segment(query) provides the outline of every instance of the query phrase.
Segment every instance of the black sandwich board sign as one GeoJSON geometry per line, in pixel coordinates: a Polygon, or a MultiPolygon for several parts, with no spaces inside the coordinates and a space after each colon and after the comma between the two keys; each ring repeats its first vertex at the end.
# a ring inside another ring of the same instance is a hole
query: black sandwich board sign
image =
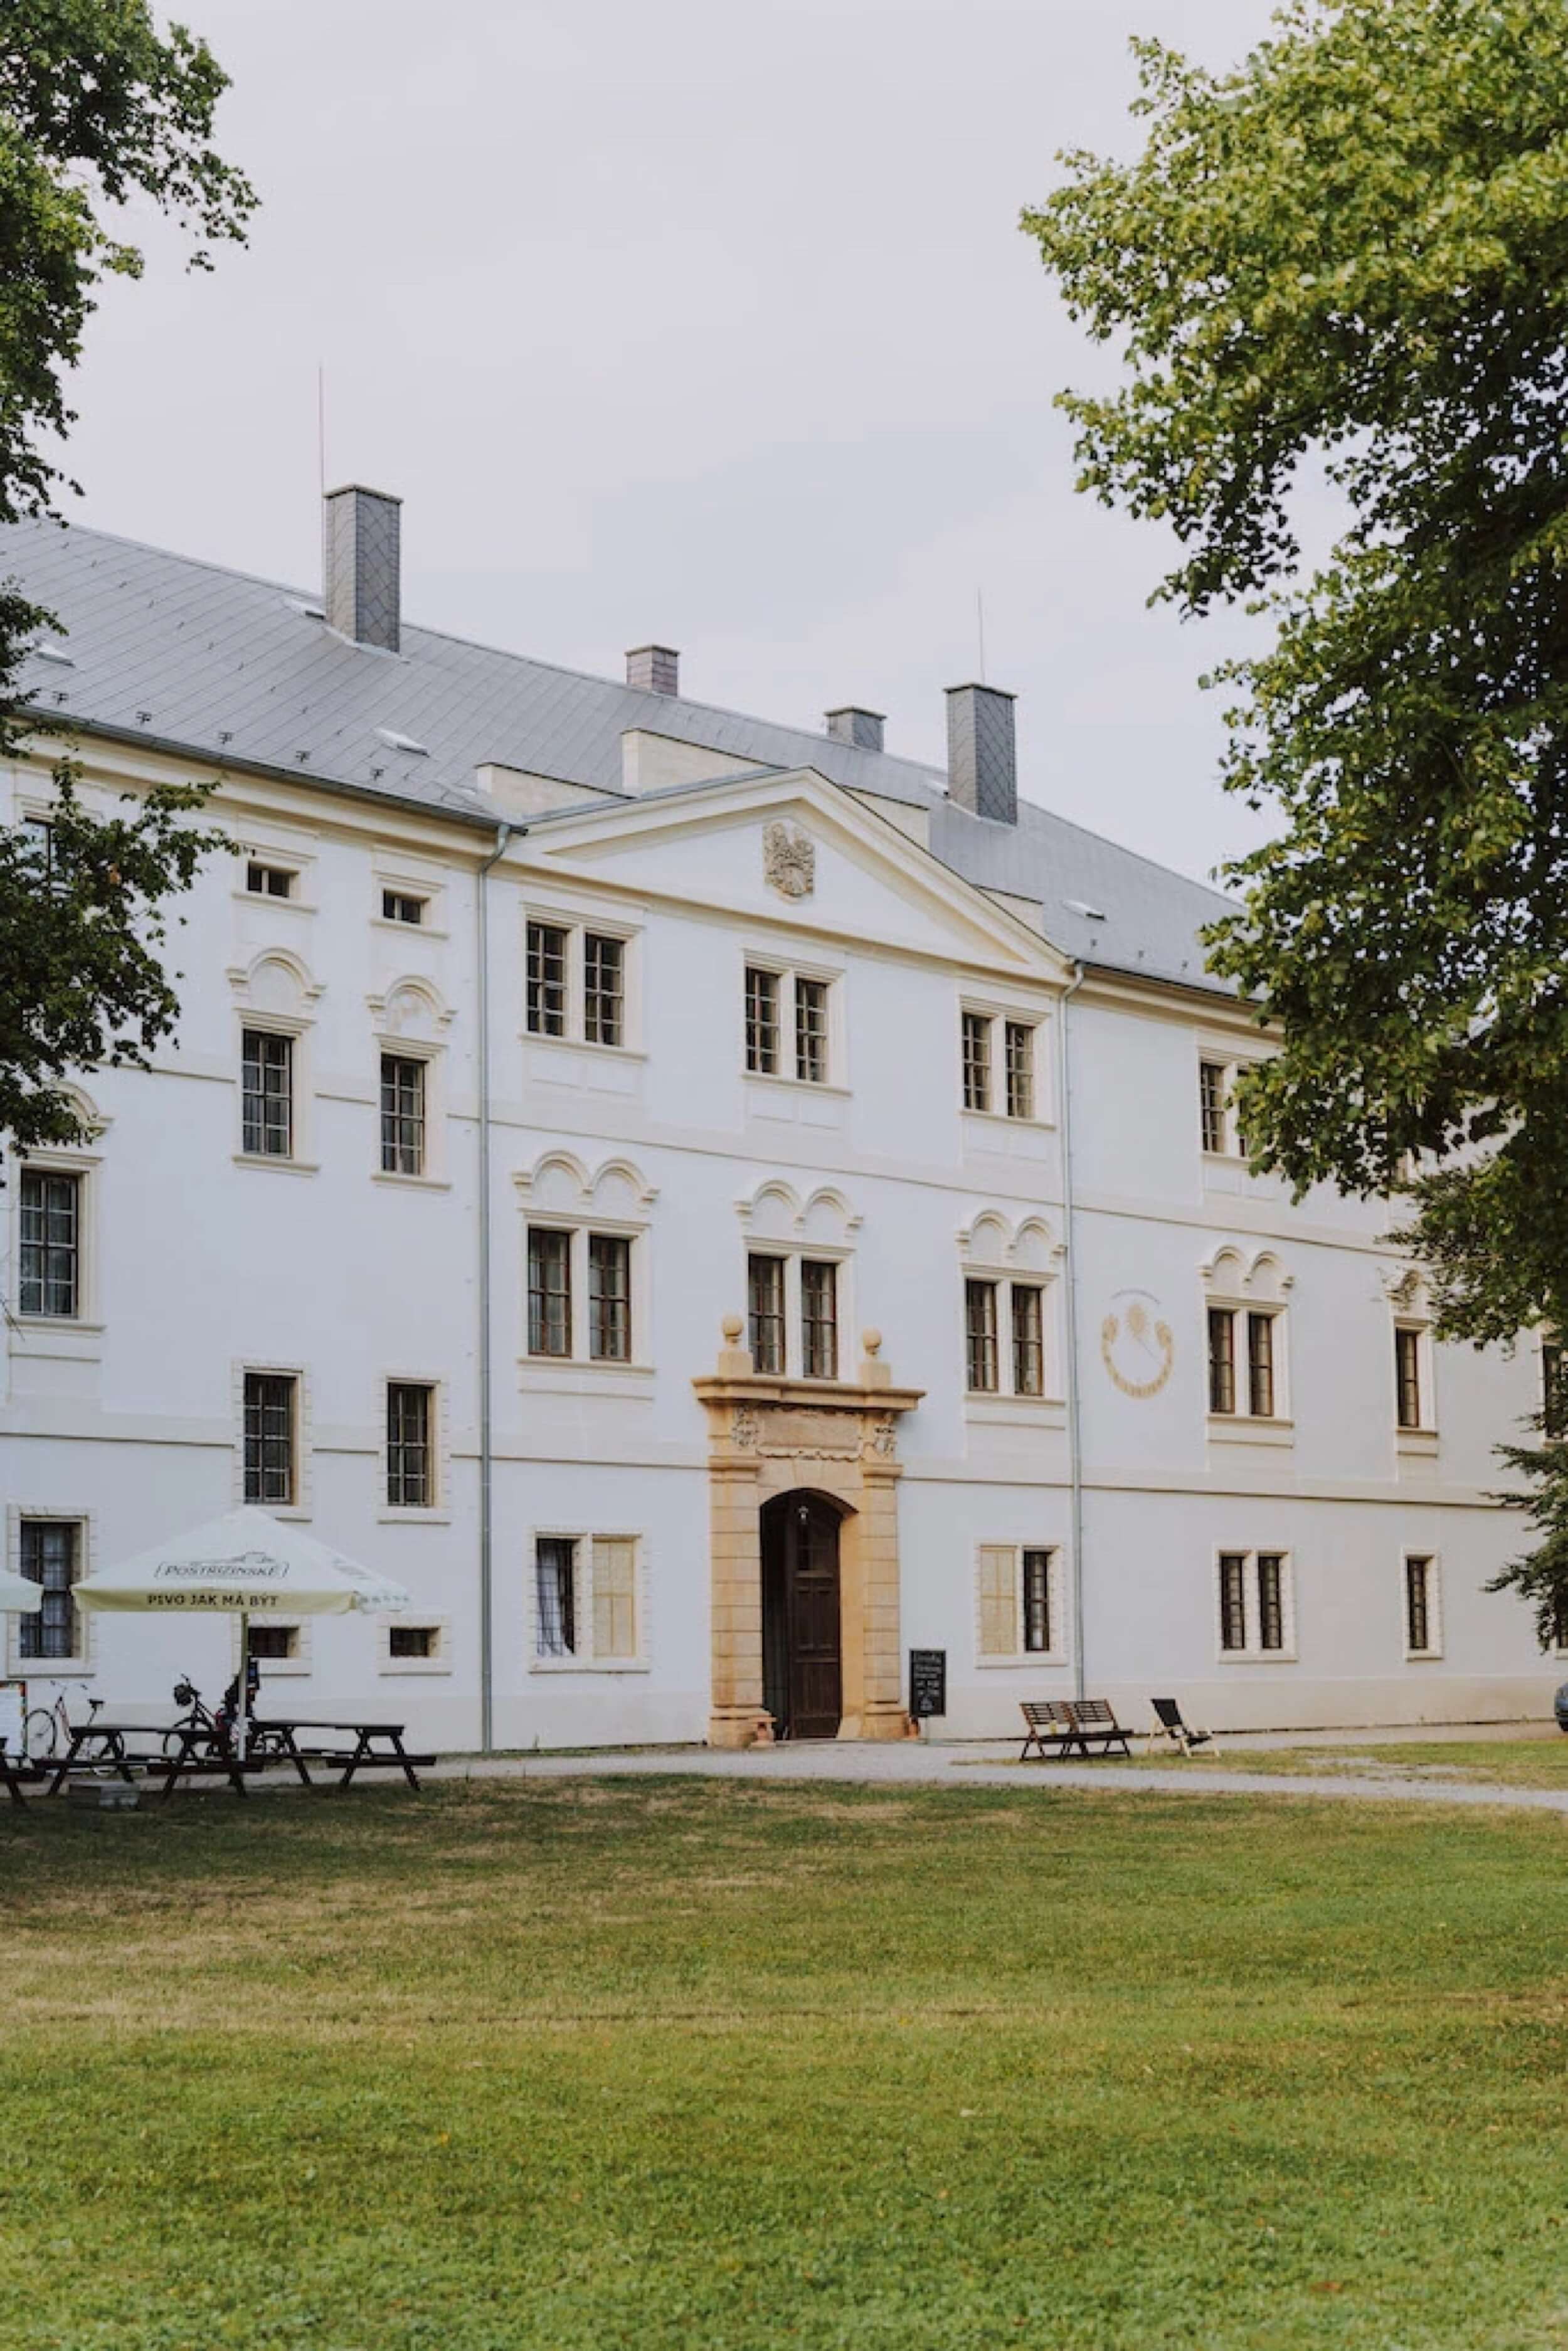
{"type": "Polygon", "coordinates": [[[909,1712],[916,1721],[946,1715],[946,1651],[939,1649],[911,1649],[909,1656],[909,1712]]]}

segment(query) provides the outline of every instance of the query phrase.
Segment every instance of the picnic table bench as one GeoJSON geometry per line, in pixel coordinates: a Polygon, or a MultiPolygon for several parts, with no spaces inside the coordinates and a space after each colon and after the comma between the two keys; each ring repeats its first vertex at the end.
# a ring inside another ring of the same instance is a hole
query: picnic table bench
{"type": "Polygon", "coordinates": [[[291,1762],[303,1784],[312,1785],[308,1765],[340,1767],[338,1789],[348,1788],[358,1771],[380,1768],[401,1769],[410,1787],[420,1788],[415,1768],[431,1769],[437,1760],[434,1753],[408,1753],[403,1743],[404,1724],[398,1723],[268,1718],[256,1717],[252,1729],[274,1743],[276,1760],[291,1762]],[[353,1747],[299,1744],[298,1734],[332,1733],[355,1740],[353,1747]]]}
{"type": "Polygon", "coordinates": [[[35,1784],[46,1777],[46,1766],[23,1755],[13,1755],[0,1747],[0,1777],[13,1802],[18,1805],[26,1804],[22,1791],[25,1785],[35,1784]]]}
{"type": "Polygon", "coordinates": [[[1118,1745],[1123,1755],[1131,1756],[1127,1732],[1119,1723],[1109,1702],[1103,1699],[1019,1700],[1026,1725],[1026,1735],[1019,1760],[1024,1761],[1036,1752],[1043,1761],[1052,1747],[1060,1757],[1076,1751],[1089,1761],[1092,1746],[1108,1754],[1118,1745]]]}

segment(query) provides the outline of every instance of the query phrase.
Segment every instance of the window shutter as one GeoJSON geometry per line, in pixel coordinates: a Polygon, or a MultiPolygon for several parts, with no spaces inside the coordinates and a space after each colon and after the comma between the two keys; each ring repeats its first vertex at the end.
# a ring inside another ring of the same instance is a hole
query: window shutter
{"type": "Polygon", "coordinates": [[[636,1544],[632,1538],[595,1537],[592,1551],[593,1614],[593,1651],[596,1658],[619,1659],[636,1656],[635,1617],[635,1581],[636,1544]]]}
{"type": "Polygon", "coordinates": [[[1019,1652],[1018,1594],[1016,1552],[1011,1545],[981,1545],[979,1555],[980,1600],[980,1649],[983,1656],[1013,1656],[1019,1652]]]}

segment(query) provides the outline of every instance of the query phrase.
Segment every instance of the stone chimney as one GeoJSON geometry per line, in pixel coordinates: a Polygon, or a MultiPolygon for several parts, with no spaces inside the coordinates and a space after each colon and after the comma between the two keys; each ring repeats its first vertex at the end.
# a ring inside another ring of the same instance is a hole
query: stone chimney
{"type": "Polygon", "coordinates": [[[1014,695],[975,683],[946,689],[948,747],[948,789],[951,801],[980,817],[1009,825],[1017,825],[1017,776],[1014,695]]]}
{"type": "Polygon", "coordinates": [[[626,683],[630,688],[675,696],[679,694],[679,653],[675,650],[654,643],[626,652],[626,683]]]}
{"type": "Polygon", "coordinates": [[[348,485],[325,495],[323,512],[323,605],[328,625],[358,643],[396,653],[400,644],[400,570],[401,499],[356,485],[348,485]]]}
{"type": "Polygon", "coordinates": [[[847,705],[827,712],[826,716],[827,733],[832,740],[880,753],[883,748],[884,715],[852,705],[847,705]]]}

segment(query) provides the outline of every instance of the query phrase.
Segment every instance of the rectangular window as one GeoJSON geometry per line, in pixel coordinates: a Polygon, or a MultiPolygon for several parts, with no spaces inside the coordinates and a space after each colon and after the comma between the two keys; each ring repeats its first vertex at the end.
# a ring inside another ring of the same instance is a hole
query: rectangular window
{"type": "Polygon", "coordinates": [[[1246,1554],[1223,1553],[1219,1561],[1220,1642],[1223,1650],[1229,1652],[1245,1650],[1247,1644],[1246,1590],[1246,1554]]]}
{"type": "Polygon", "coordinates": [[[1029,1024],[1009,1020],[1005,1025],[1007,1114],[1013,1119],[1032,1120],[1034,1116],[1034,1029],[1029,1024]]]}
{"type": "Polygon", "coordinates": [[[246,1373],[244,1383],[244,1437],[243,1491],[245,1503],[266,1506],[269,1504],[292,1505],[296,1499],[296,1378],[291,1374],[246,1373]]]}
{"type": "Polygon", "coordinates": [[[1396,1355],[1397,1426],[1404,1429],[1418,1429],[1423,1427],[1420,1362],[1420,1333],[1413,1329],[1399,1327],[1395,1332],[1396,1355]]]}
{"type": "Polygon", "coordinates": [[[570,1356],[571,1350],[570,1236],[566,1231],[530,1228],[528,1235],[528,1350],[532,1355],[560,1358],[570,1356]]]}
{"type": "Polygon", "coordinates": [[[382,919],[418,927],[423,924],[426,901],[413,894],[397,890],[384,889],[382,893],[382,919]]]}
{"type": "Polygon", "coordinates": [[[1554,1648],[1559,1652],[1568,1651],[1568,1601],[1559,1600],[1554,1604],[1552,1612],[1552,1637],[1554,1648]]]}
{"type": "Polygon", "coordinates": [[[418,1175],[423,1173],[425,1143],[425,1064],[422,1059],[383,1054],[381,1064],[382,1169],[386,1173],[418,1175]]]}
{"type": "Polygon", "coordinates": [[[596,1659],[631,1659],[636,1656],[636,1543],[632,1538],[594,1537],[592,1546],[592,1591],[593,1653],[596,1659]]]}
{"type": "Polygon", "coordinates": [[[432,1437],[433,1390],[425,1384],[389,1383],[387,1389],[387,1506],[393,1509],[429,1509],[434,1504],[434,1479],[432,1437]]]}
{"type": "Polygon", "coordinates": [[[1012,1283],[1011,1302],[1014,1392],[1020,1396],[1039,1396],[1044,1394],[1042,1293],[1037,1285],[1012,1283]]]}
{"type": "Polygon", "coordinates": [[[1022,1554],[1022,1583],[1024,1650],[1029,1653],[1043,1653],[1051,1650],[1051,1552],[1043,1549],[1025,1549],[1022,1554]]]}
{"type": "Polygon", "coordinates": [[[979,1551],[980,1652],[982,1656],[1009,1657],[1018,1655],[1019,1631],[1019,1594],[1017,1554],[1012,1545],[982,1544],[979,1551]]]}
{"type": "Polygon", "coordinates": [[[1203,1152],[1209,1155],[1224,1155],[1226,1147],[1226,1118],[1227,1071],[1223,1065],[1205,1061],[1199,1064],[1200,1112],[1203,1152]]]}
{"type": "Polygon", "coordinates": [[[1210,1308],[1207,1314],[1208,1357],[1208,1402],[1211,1414],[1235,1414],[1236,1403],[1234,1314],[1228,1310],[1210,1308]]]}
{"type": "Polygon", "coordinates": [[[1412,1654],[1425,1654],[1431,1650],[1431,1561],[1428,1557],[1406,1556],[1406,1647],[1412,1654]]]}
{"type": "Polygon", "coordinates": [[[564,928],[532,920],[527,925],[527,1026],[529,1033],[557,1038],[566,1034],[568,932],[564,928]]]}
{"type": "Polygon", "coordinates": [[[967,1011],[962,1014],[962,1037],[964,1105],[967,1111],[988,1112],[991,1106],[990,1040],[991,1022],[986,1015],[967,1011]]]}
{"type": "Polygon", "coordinates": [[[242,1148],[246,1154],[285,1157],[293,1155],[293,1039],[270,1032],[246,1029],[242,1040],[242,1148]]]}
{"type": "Polygon", "coordinates": [[[822,980],[797,977],[794,984],[796,1025],[796,1076],[802,1082],[825,1083],[828,1076],[828,984],[822,980]]]}
{"type": "Polygon", "coordinates": [[[539,1538],[536,1556],[537,1601],[536,1651],[539,1656],[569,1656],[576,1654],[576,1541],[564,1538],[539,1538]]]}
{"type": "Polygon", "coordinates": [[[631,1240],[623,1237],[591,1234],[588,1241],[589,1349],[591,1359],[627,1363],[632,1355],[631,1309],[631,1240]]]}
{"type": "Polygon", "coordinates": [[[750,1073],[771,1075],[779,1074],[779,978],[776,973],[756,967],[746,967],[746,1068],[750,1073]]]}
{"type": "Polygon", "coordinates": [[[422,1662],[425,1665],[442,1653],[442,1631],[439,1625],[388,1625],[385,1634],[385,1650],[389,1659],[406,1666],[411,1662],[422,1662]]]}
{"type": "Polygon", "coordinates": [[[1284,1566],[1282,1554],[1260,1553],[1257,1558],[1259,1646],[1264,1652],[1279,1652],[1284,1648],[1283,1586],[1284,1566]]]}
{"type": "Polygon", "coordinates": [[[54,828],[47,820],[37,818],[25,818],[18,828],[46,882],[53,881],[55,867],[54,828]]]}
{"type": "Polygon", "coordinates": [[[22,1314],[70,1319],[79,1314],[80,1274],[80,1177],[73,1174],[23,1168],[20,1186],[19,1310],[22,1314]]]}
{"type": "Polygon", "coordinates": [[[836,1267],[834,1263],[805,1259],[801,1261],[802,1360],[805,1377],[836,1380],[838,1366],[836,1301],[836,1267]]]}
{"type": "Polygon", "coordinates": [[[43,1605],[39,1612],[18,1616],[18,1653],[22,1659],[68,1659],[77,1656],[78,1620],[72,1590],[79,1573],[80,1526],[76,1521],[25,1519],[20,1523],[20,1572],[24,1578],[43,1587],[43,1605]]]}
{"type": "Polygon", "coordinates": [[[778,1377],[786,1372],[785,1261],[777,1256],[752,1254],[747,1260],[749,1346],[755,1372],[778,1377]]]}
{"type": "Polygon", "coordinates": [[[293,893],[296,874],[290,870],[253,861],[246,863],[246,890],[248,893],[280,899],[289,899],[293,893]]]}
{"type": "Polygon", "coordinates": [[[249,1656],[258,1663],[282,1663],[296,1660],[299,1655],[299,1631],[298,1627],[269,1624],[252,1624],[248,1629],[247,1646],[249,1656]]]}
{"type": "Polygon", "coordinates": [[[1254,1416],[1273,1417],[1275,1409],[1273,1316],[1254,1312],[1248,1315],[1249,1374],[1249,1413],[1254,1416]]]}
{"type": "Polygon", "coordinates": [[[431,1661],[439,1655],[440,1629],[434,1625],[393,1625],[388,1628],[388,1657],[395,1661],[431,1661]]]}
{"type": "Polygon", "coordinates": [[[998,1386],[997,1311],[997,1283],[988,1280],[970,1279],[966,1281],[967,1383],[971,1393],[996,1393],[998,1386]]]}
{"type": "Polygon", "coordinates": [[[1544,1343],[1542,1348],[1542,1414],[1543,1433],[1550,1438],[1559,1438],[1568,1433],[1568,1394],[1564,1388],[1563,1349],[1560,1343],[1544,1343]]]}
{"type": "Polygon", "coordinates": [[[584,936],[584,1033],[587,1041],[615,1047],[623,1044],[624,984],[624,943],[621,938],[590,933],[584,936]]]}

